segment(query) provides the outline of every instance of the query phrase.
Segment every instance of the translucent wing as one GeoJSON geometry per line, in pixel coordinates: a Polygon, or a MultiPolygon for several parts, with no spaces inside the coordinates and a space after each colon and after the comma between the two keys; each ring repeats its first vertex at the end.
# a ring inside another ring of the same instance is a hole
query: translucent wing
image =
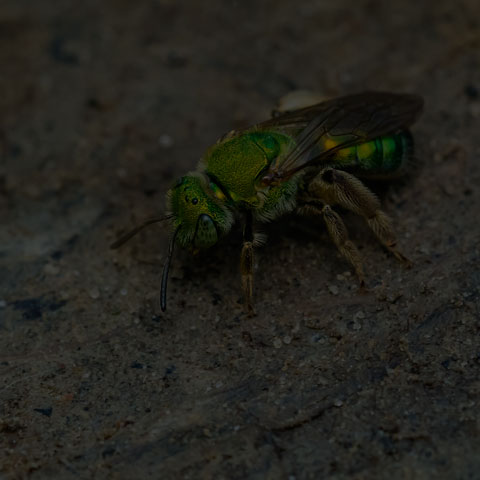
{"type": "Polygon", "coordinates": [[[289,151],[275,160],[262,180],[265,185],[283,182],[301,169],[320,164],[337,151],[343,148],[365,142],[377,137],[405,129],[415,121],[423,107],[423,99],[417,95],[397,94],[382,92],[367,92],[359,94],[342,97],[290,112],[259,124],[257,128],[264,129],[279,127],[283,129],[296,131],[295,144],[289,151]]]}

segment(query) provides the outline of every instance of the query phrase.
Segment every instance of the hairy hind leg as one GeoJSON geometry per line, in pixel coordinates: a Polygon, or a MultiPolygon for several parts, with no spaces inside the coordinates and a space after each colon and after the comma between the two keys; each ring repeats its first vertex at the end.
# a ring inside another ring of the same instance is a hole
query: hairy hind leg
{"type": "Polygon", "coordinates": [[[309,203],[299,207],[300,213],[322,215],[328,230],[330,236],[341,254],[354,268],[362,289],[365,285],[365,280],[362,262],[360,254],[358,250],[348,237],[348,232],[346,227],[340,216],[328,205],[324,205],[323,208],[313,203],[309,203]]]}
{"type": "Polygon", "coordinates": [[[349,173],[331,168],[326,168],[319,173],[308,185],[308,194],[315,198],[319,198],[326,203],[332,205],[339,205],[365,218],[369,226],[380,241],[397,259],[407,264],[411,263],[396,247],[396,238],[392,227],[390,218],[381,210],[381,206],[377,197],[357,178],[349,173]]]}

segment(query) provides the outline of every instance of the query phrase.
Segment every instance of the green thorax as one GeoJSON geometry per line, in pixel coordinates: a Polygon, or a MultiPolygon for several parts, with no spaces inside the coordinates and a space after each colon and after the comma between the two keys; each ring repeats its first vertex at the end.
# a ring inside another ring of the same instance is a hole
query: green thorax
{"type": "Polygon", "coordinates": [[[258,206],[261,200],[257,194],[262,173],[268,168],[272,161],[287,150],[293,143],[292,137],[273,131],[261,131],[255,130],[222,140],[208,150],[203,160],[206,173],[216,183],[221,187],[235,204],[239,203],[254,207],[258,206]]]}

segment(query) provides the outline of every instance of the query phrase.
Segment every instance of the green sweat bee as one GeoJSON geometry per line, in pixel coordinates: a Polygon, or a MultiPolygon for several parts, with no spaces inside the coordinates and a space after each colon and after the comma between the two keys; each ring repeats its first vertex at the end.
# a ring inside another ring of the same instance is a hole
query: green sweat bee
{"type": "Polygon", "coordinates": [[[272,221],[290,212],[323,217],[329,234],[341,254],[353,267],[362,287],[365,281],[360,253],[348,237],[347,230],[340,216],[332,207],[339,206],[362,216],[379,240],[395,257],[404,262],[409,262],[397,249],[395,237],[389,217],[383,212],[376,196],[362,183],[361,179],[388,179],[401,174],[407,170],[413,154],[413,139],[408,129],[422,112],[423,99],[416,95],[381,92],[367,92],[334,99],[285,112],[259,124],[226,134],[205,153],[197,169],[180,178],[167,194],[167,215],[149,220],[117,240],[111,248],[117,248],[148,224],[165,220],[169,222],[172,233],[162,275],[161,294],[161,310],[166,311],[168,274],[175,244],[195,250],[212,247],[230,231],[235,221],[243,221],[243,244],[240,257],[241,281],[248,313],[254,313],[252,301],[255,236],[255,227],[259,224],[272,221]]]}

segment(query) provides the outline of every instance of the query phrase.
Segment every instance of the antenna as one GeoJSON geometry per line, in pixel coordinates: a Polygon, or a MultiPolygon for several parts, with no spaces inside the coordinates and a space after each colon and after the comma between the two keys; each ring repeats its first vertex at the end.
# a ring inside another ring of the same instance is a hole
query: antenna
{"type": "Polygon", "coordinates": [[[170,242],[169,247],[168,255],[165,262],[162,274],[162,279],[160,297],[160,301],[161,309],[164,313],[166,309],[166,298],[169,269],[174,250],[175,241],[176,237],[181,225],[179,225],[174,232],[170,242]]]}
{"type": "Polygon", "coordinates": [[[160,217],[156,217],[149,219],[145,221],[140,225],[136,227],[132,230],[123,235],[113,243],[110,246],[111,249],[117,249],[129,240],[138,233],[144,228],[149,225],[173,218],[171,214],[160,217]]]}

